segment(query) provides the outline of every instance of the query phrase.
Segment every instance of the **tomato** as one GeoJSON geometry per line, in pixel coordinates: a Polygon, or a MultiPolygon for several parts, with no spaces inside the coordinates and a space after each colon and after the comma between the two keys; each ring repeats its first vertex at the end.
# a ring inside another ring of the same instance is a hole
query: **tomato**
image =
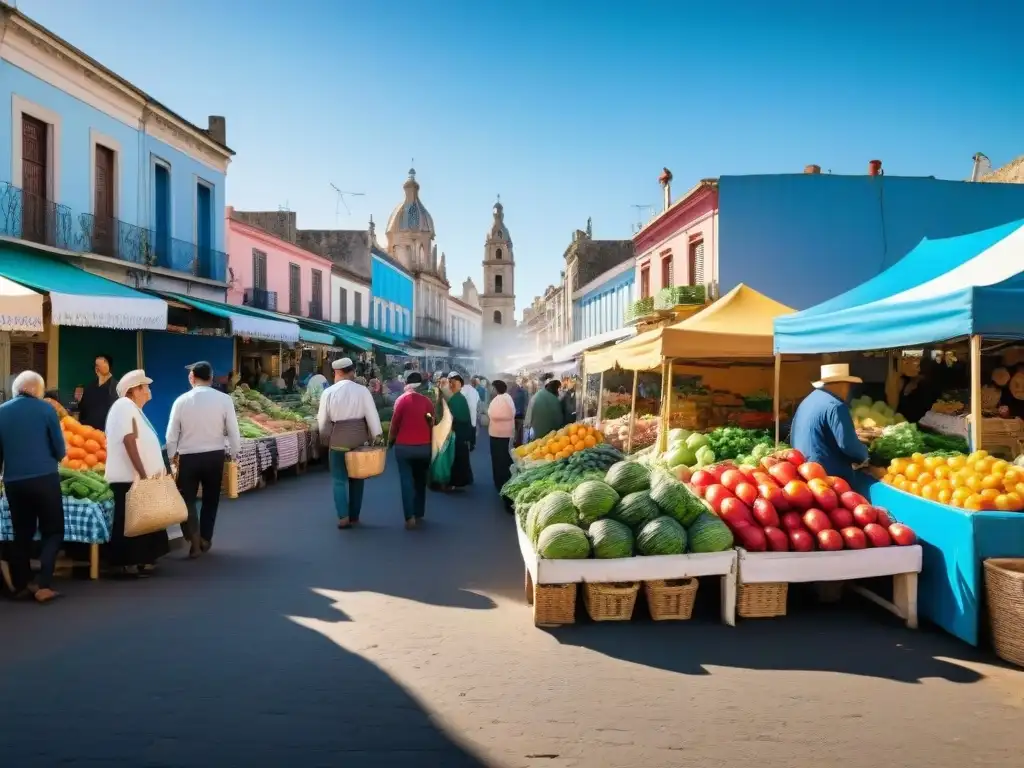
{"type": "Polygon", "coordinates": [[[888,527],[888,532],[894,542],[900,546],[907,546],[915,544],[917,540],[916,534],[909,527],[898,523],[894,523],[888,527]]]}

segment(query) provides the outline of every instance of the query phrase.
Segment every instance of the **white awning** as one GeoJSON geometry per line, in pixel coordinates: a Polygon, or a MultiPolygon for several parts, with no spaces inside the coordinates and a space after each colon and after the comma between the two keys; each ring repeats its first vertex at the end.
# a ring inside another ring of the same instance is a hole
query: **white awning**
{"type": "Polygon", "coordinates": [[[43,295],[31,289],[0,276],[0,331],[19,331],[36,333],[44,331],[43,310],[43,295]]]}

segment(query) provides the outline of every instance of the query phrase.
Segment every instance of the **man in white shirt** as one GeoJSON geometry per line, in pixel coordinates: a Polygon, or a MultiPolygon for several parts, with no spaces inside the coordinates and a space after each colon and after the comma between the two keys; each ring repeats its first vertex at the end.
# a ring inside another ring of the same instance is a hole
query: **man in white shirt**
{"type": "Polygon", "coordinates": [[[212,387],[214,376],[211,364],[203,361],[187,366],[190,391],[178,397],[172,405],[166,435],[166,451],[169,459],[178,458],[177,486],[187,506],[189,518],[182,526],[182,533],[191,545],[190,557],[194,558],[210,550],[221,492],[226,450],[232,458],[239,453],[241,437],[232,398],[212,387]],[[201,510],[197,517],[196,502],[200,486],[202,490],[201,510]]]}
{"type": "MultiPolygon", "coordinates": [[[[474,431],[473,438],[470,444],[470,449],[474,451],[476,444],[476,433],[479,407],[480,405],[480,398],[479,394],[474,386],[463,386],[461,391],[469,406],[471,423],[474,431]]],[[[449,374],[449,378],[457,375],[456,371],[449,374]]]]}
{"type": "Polygon", "coordinates": [[[364,479],[349,478],[345,461],[345,452],[362,445],[382,435],[382,426],[369,388],[355,382],[355,365],[350,358],[342,358],[332,362],[336,382],[321,394],[317,418],[321,441],[329,445],[329,464],[333,485],[333,493],[339,529],[347,529],[358,525],[363,495],[364,479]]]}

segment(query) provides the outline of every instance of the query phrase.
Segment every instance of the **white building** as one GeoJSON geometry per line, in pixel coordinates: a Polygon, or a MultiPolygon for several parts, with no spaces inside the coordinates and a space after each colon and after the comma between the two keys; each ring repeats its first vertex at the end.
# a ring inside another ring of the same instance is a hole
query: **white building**
{"type": "Polygon", "coordinates": [[[369,303],[371,296],[371,281],[335,264],[331,268],[330,286],[331,294],[330,299],[331,315],[330,320],[335,323],[366,327],[370,325],[369,303]]]}
{"type": "Polygon", "coordinates": [[[463,284],[462,297],[457,297],[449,294],[447,311],[448,315],[448,342],[453,347],[453,356],[477,357],[482,347],[482,311],[479,304],[479,297],[475,284],[468,278],[463,284]]]}

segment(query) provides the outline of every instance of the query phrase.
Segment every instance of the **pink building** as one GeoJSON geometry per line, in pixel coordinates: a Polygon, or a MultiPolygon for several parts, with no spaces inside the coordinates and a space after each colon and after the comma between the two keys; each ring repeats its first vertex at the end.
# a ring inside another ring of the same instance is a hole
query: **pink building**
{"type": "Polygon", "coordinates": [[[718,281],[718,185],[716,180],[702,180],[679,199],[672,203],[670,185],[665,186],[665,209],[633,236],[637,256],[635,297],[639,299],[656,296],[663,287],[704,284],[712,294],[718,281]]]}
{"type": "Polygon", "coordinates": [[[226,210],[226,232],[229,286],[227,296],[229,303],[322,320],[330,320],[330,293],[331,261],[284,240],[253,224],[239,221],[230,205],[226,210]]]}

